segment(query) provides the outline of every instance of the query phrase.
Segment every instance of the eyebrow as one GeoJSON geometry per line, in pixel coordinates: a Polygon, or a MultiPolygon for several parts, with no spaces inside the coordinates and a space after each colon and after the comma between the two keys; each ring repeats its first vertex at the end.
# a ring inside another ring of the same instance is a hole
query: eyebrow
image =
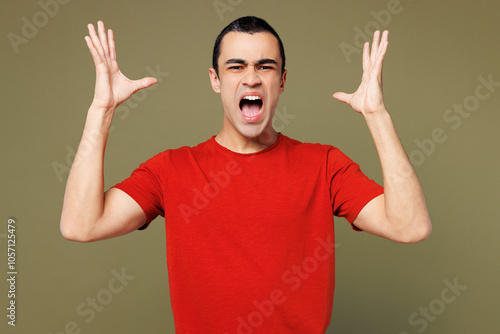
{"type": "MultiPolygon", "coordinates": [[[[254,63],[254,65],[271,64],[278,65],[277,61],[273,59],[267,58],[262,58],[264,59],[260,59],[254,63]]],[[[228,59],[225,63],[226,65],[231,64],[242,64],[247,65],[248,63],[247,61],[242,59],[236,58],[230,58],[232,59],[228,59]]]]}

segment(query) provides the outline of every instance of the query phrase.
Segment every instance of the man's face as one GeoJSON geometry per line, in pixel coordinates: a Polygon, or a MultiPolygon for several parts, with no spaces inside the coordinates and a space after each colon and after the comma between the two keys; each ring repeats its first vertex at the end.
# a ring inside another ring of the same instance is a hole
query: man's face
{"type": "Polygon", "coordinates": [[[230,32],[224,36],[221,45],[220,55],[218,60],[219,72],[218,76],[214,69],[210,69],[210,77],[212,86],[215,92],[220,93],[224,111],[223,131],[231,135],[240,135],[247,138],[258,138],[261,134],[268,135],[275,131],[272,128],[272,120],[278,103],[279,95],[283,92],[286,79],[286,71],[281,74],[281,59],[278,42],[275,36],[266,32],[252,34],[236,32],[230,32]]]}

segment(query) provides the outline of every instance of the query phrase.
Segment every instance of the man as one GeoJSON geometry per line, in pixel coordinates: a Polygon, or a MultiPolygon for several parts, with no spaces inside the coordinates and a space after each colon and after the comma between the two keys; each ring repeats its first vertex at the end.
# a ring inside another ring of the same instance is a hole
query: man
{"type": "Polygon", "coordinates": [[[348,104],[365,118],[375,143],[382,165],[384,188],[367,178],[354,163],[334,146],[301,143],[276,132],[271,125],[280,94],[284,91],[287,75],[284,50],[278,34],[262,19],[246,16],[233,22],[221,32],[214,47],[213,66],[209,71],[212,89],[221,96],[223,111],[222,131],[197,147],[185,147],[160,153],[136,169],[129,178],[104,193],[103,160],[106,140],[114,110],[135,92],[156,83],[156,79],[129,80],[119,70],[116,60],[113,31],[106,32],[102,22],[98,22],[98,32],[89,24],[90,37],[85,38],[96,65],[96,86],[94,99],[89,110],[81,142],[68,179],[61,221],[61,231],[66,239],[84,242],[106,239],[144,228],[159,215],[165,216],[168,272],[176,333],[325,333],[330,321],[333,301],[334,277],[333,215],[345,217],[353,227],[397,242],[411,243],[426,239],[432,229],[420,183],[399,140],[382,99],[382,64],[387,48],[388,32],[374,34],[371,50],[366,42],[363,52],[363,79],[354,94],[334,93],[335,98],[348,104]]]}

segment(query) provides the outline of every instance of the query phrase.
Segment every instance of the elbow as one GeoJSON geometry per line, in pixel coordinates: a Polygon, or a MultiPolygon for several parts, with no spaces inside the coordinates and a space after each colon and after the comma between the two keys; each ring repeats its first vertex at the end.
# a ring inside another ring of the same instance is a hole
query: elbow
{"type": "Polygon", "coordinates": [[[85,231],[80,230],[73,227],[65,221],[61,219],[60,226],[60,231],[62,235],[66,240],[84,243],[92,241],[89,236],[85,231]]]}
{"type": "Polygon", "coordinates": [[[420,242],[426,240],[430,235],[432,231],[432,224],[429,218],[425,220],[414,225],[415,226],[412,230],[407,232],[402,235],[400,240],[397,240],[401,243],[408,244],[412,244],[420,242]]]}

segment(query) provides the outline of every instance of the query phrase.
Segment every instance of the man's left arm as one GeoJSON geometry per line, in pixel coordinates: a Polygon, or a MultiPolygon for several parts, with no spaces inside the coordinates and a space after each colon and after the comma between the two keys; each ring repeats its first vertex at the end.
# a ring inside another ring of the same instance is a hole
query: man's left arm
{"type": "Polygon", "coordinates": [[[400,243],[413,243],[426,239],[430,234],[432,227],[425,200],[424,194],[415,171],[399,139],[390,116],[384,105],[382,89],[382,67],[388,44],[388,31],[384,31],[381,38],[378,30],[374,35],[371,50],[369,50],[369,43],[365,43],[363,50],[363,75],[361,84],[353,94],[349,94],[338,92],[332,96],[336,99],[349,105],[356,111],[364,116],[373,139],[378,153],[382,169],[384,186],[384,194],[375,198],[366,205],[358,215],[352,224],[365,231],[400,243]]]}

